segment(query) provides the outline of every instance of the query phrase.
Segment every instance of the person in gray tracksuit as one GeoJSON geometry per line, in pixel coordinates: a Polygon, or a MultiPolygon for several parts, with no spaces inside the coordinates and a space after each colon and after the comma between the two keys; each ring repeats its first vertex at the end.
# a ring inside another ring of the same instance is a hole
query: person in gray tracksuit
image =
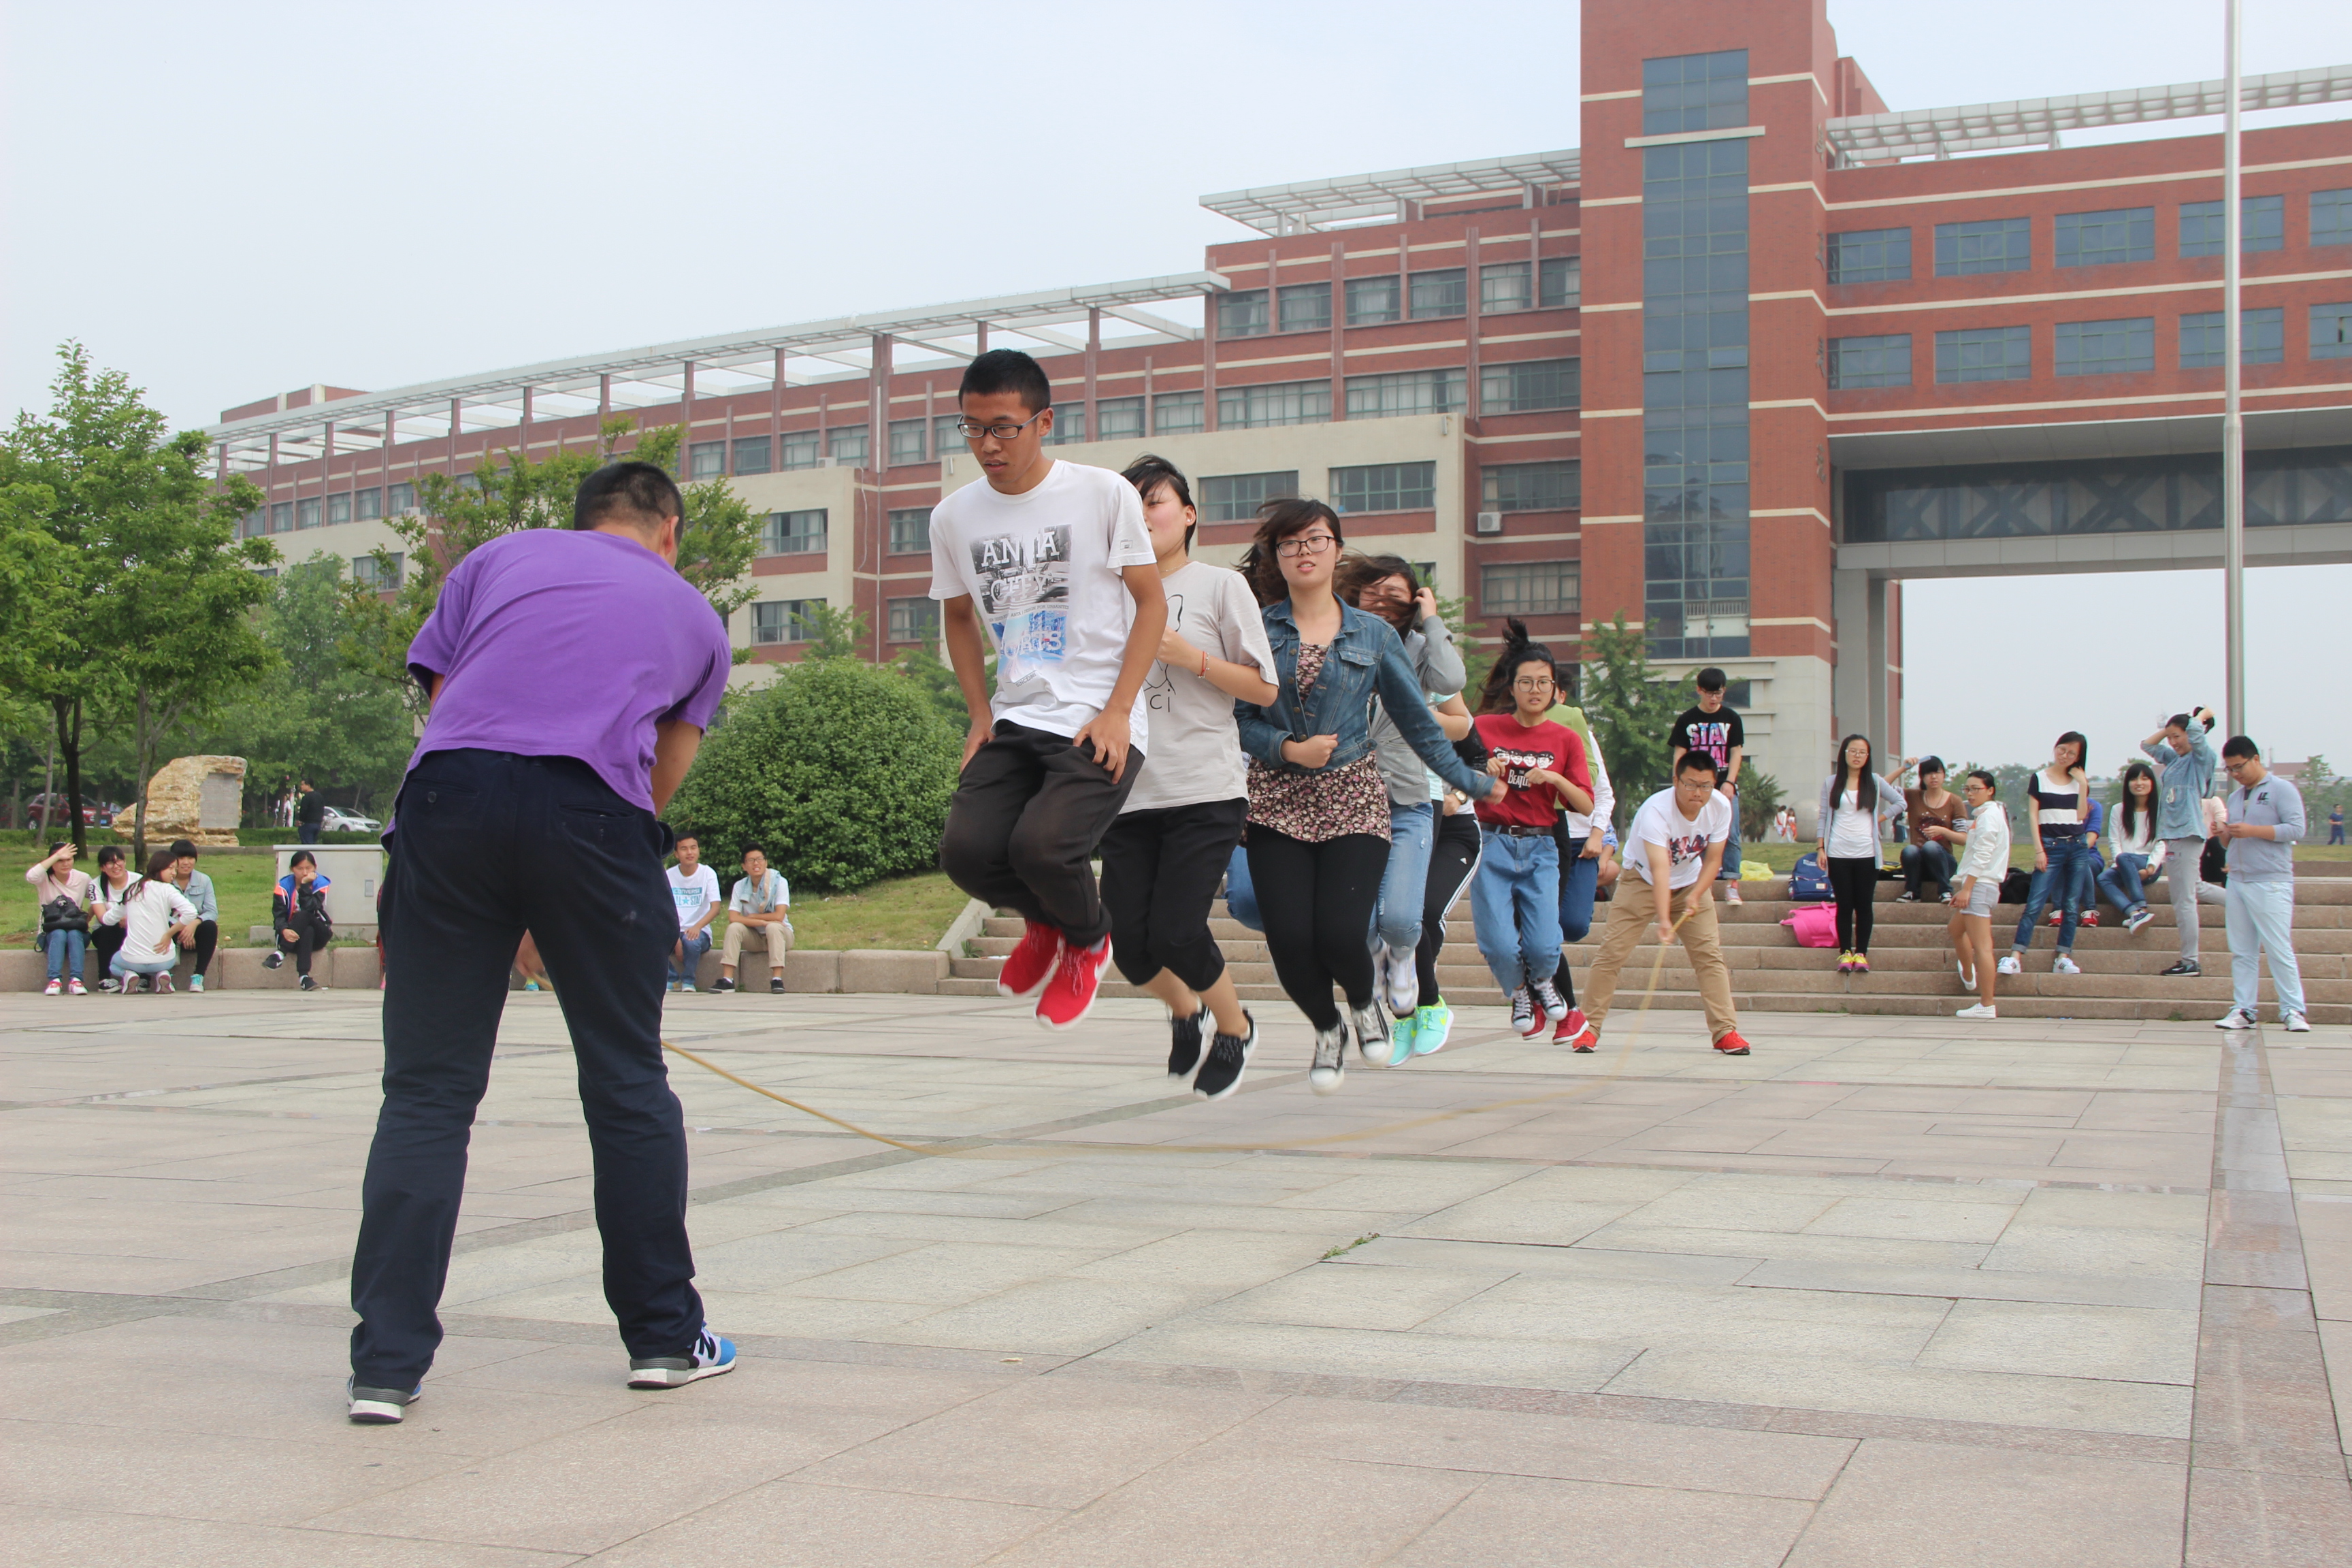
{"type": "Polygon", "coordinates": [[[2252,740],[2242,735],[2228,738],[2221,750],[2223,764],[2236,786],[2227,799],[2227,820],[2221,836],[2228,839],[2227,926],[2231,960],[2234,1005],[2216,1026],[2234,1030],[2255,1028],[2260,964],[2267,959],[2282,1026],[2289,1032],[2307,1031],[2306,1005],[2291,934],[2294,897],[2293,847],[2307,833],[2307,812],[2296,785],[2266,768],[2252,740]]]}
{"type": "Polygon", "coordinates": [[[2179,937],[2179,961],[2161,973],[2170,976],[2200,975],[2199,866],[2205,837],[2203,798],[2210,793],[2218,762],[2208,734],[2215,721],[2210,710],[2200,708],[2173,716],[2161,729],[2142,742],[2142,751],[2157,767],[2158,796],[2157,833],[2166,845],[2165,872],[2179,937]]]}

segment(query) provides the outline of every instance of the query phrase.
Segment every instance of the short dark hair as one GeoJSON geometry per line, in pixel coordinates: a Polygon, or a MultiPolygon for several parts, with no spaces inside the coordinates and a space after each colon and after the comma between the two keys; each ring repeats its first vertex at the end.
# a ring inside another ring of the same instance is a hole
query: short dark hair
{"type": "Polygon", "coordinates": [[[1916,765],[1918,774],[1922,779],[1929,773],[1948,773],[1947,766],[1940,758],[1930,755],[1920,759],[1916,765]]]}
{"type": "Polygon", "coordinates": [[[316,857],[309,848],[299,848],[293,852],[289,860],[289,874],[295,868],[307,863],[316,867],[316,857]]]}
{"type": "Polygon", "coordinates": [[[1197,509],[1185,475],[1168,460],[1153,454],[1144,454],[1134,459],[1122,472],[1121,477],[1132,485],[1142,501],[1149,504],[1155,490],[1163,485],[1171,488],[1179,504],[1195,511],[1195,521],[1186,531],[1185,545],[1189,551],[1198,528],[1197,509]]]}
{"type": "Polygon", "coordinates": [[[1019,350],[997,349],[979,355],[967,365],[958,387],[958,400],[1011,391],[1017,395],[1032,416],[1052,405],[1050,380],[1034,357],[1019,350]]]}
{"type": "Polygon", "coordinates": [[[698,834],[689,829],[676,832],[673,837],[673,848],[676,845],[692,841],[699,847],[698,834]]]}
{"type": "Polygon", "coordinates": [[[1988,790],[1997,795],[1999,786],[1996,775],[1989,770],[1979,768],[1971,770],[1966,776],[1969,779],[1981,781],[1988,790]]]}
{"type": "Polygon", "coordinates": [[[182,858],[198,858],[198,848],[192,841],[185,838],[180,838],[172,843],[170,849],[174,859],[182,858]]]}
{"type": "Polygon", "coordinates": [[[1685,750],[1682,756],[1677,760],[1675,770],[1677,776],[1684,772],[1703,770],[1712,774],[1719,771],[1716,760],[1709,752],[1695,748],[1685,750]]]}
{"type": "Polygon", "coordinates": [[[1695,685],[1697,689],[1713,692],[1725,690],[1727,683],[1727,672],[1717,667],[1706,667],[1698,671],[1695,679],[1695,685]]]}
{"type": "Polygon", "coordinates": [[[760,854],[765,858],[765,852],[761,846],[755,844],[744,847],[738,859],[747,858],[752,854],[760,854]]]}
{"type": "Polygon", "coordinates": [[[121,847],[112,845],[105,845],[99,848],[96,855],[97,862],[101,868],[125,859],[124,852],[121,847]]]}
{"type": "Polygon", "coordinates": [[[2228,737],[2221,749],[2222,758],[2241,757],[2259,760],[2260,754],[2259,749],[2250,737],[2241,734],[2228,737]]]}
{"type": "Polygon", "coordinates": [[[665,519],[683,516],[683,499],[676,483],[657,465],[630,460],[610,463],[591,472],[581,483],[575,500],[572,526],[575,531],[590,531],[610,522],[648,530],[657,527],[665,519]]]}

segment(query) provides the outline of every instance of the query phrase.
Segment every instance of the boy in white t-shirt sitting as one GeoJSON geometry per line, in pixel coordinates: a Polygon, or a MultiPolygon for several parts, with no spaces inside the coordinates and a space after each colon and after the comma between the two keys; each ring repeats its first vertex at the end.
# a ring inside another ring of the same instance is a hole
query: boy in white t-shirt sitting
{"type": "Polygon", "coordinates": [[[1036,1017],[1048,1027],[1070,1027],[1087,1014],[1110,952],[1110,927],[1088,861],[1142,768],[1148,741],[1141,688],[1161,645],[1167,606],[1137,490],[1116,472],[1049,458],[1042,447],[1053,426],[1050,384],[1032,357],[1012,350],[976,357],[961,380],[959,426],[985,479],[949,493],[932,511],[933,598],[942,602],[944,638],[972,721],[940,855],[942,868],[967,895],[1019,911],[1027,931],[998,977],[1003,994],[1037,998],[1036,1017]],[[1000,658],[992,700],[983,667],[990,643],[1000,658]]]}
{"type": "Polygon", "coordinates": [[[762,848],[752,847],[742,856],[743,877],[736,883],[728,904],[729,922],[723,940],[721,973],[713,989],[724,993],[736,989],[736,972],[746,943],[759,946],[768,959],[771,994],[785,992],[785,964],[793,936],[788,881],[769,867],[762,848]]]}
{"type": "Polygon", "coordinates": [[[1748,1056],[1750,1047],[1738,1033],[1727,966],[1721,953],[1713,890],[1731,829],[1732,800],[1717,790],[1717,763],[1706,752],[1692,748],[1676,759],[1672,784],[1649,797],[1635,814],[1622,850],[1624,874],[1617,883],[1602,948],[1586,981],[1584,1001],[1588,1019],[1596,1029],[1605,1021],[1623,964],[1646,935],[1669,944],[1679,935],[1696,974],[1715,1048],[1728,1056],[1748,1056]]]}
{"type": "Polygon", "coordinates": [[[699,841],[691,832],[677,835],[675,844],[677,863],[666,872],[677,913],[680,932],[670,959],[669,980],[671,988],[691,994],[696,989],[695,980],[700,958],[709,951],[711,941],[709,927],[720,908],[721,890],[714,870],[699,862],[699,841]]]}

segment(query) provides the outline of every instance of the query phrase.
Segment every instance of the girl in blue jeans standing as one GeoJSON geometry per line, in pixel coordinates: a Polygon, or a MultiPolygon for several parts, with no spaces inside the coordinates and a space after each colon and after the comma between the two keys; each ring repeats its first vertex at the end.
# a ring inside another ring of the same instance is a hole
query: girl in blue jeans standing
{"type": "Polygon", "coordinates": [[[2084,763],[2088,743],[2081,731],[2068,731],[2057,738],[2051,764],[2038,771],[2027,783],[2027,806],[2036,842],[2035,867],[2023,915],[2018,925],[2011,953],[2000,959],[2000,974],[2021,973],[2022,960],[2047,904],[2054,899],[2063,913],[2053,973],[2081,973],[2071,954],[2082,910],[2092,902],[2091,854],[2098,838],[2084,763]]]}

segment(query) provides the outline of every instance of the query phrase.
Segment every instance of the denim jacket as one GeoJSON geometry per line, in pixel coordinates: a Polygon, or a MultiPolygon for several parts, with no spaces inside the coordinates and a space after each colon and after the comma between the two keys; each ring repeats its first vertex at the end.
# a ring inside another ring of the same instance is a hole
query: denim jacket
{"type": "Polygon", "coordinates": [[[2216,754],[2201,722],[2192,721],[2187,731],[2191,746],[2187,753],[2178,753],[2162,739],[2143,745],[2143,751],[2155,765],[2158,782],[2158,836],[2161,838],[2202,839],[2205,836],[2202,801],[2210,792],[2217,761],[2216,754]]]}
{"type": "Polygon", "coordinates": [[[1297,772],[1326,772],[1357,761],[1372,751],[1370,714],[1375,695],[1408,744],[1444,783],[1479,801],[1488,797],[1494,781],[1470,772],[1447,742],[1428,706],[1417,677],[1393,628],[1377,616],[1341,604],[1341,624],[1313,689],[1302,700],[1295,685],[1301,639],[1287,599],[1265,606],[1262,617],[1276,665],[1278,694],[1275,703],[1262,706],[1236,700],[1234,711],[1241,742],[1245,752],[1269,766],[1297,772]],[[1282,742],[1319,734],[1336,735],[1337,744],[1324,769],[1307,770],[1282,758],[1282,742]]]}

